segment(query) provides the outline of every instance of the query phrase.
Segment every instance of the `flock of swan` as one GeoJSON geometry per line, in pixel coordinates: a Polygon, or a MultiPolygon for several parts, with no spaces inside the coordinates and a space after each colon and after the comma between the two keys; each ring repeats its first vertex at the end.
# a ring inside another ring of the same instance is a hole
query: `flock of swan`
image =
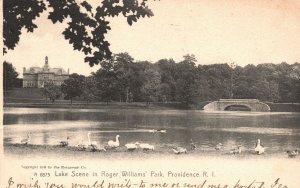
{"type": "MultiPolygon", "coordinates": [[[[110,140],[108,141],[106,146],[104,147],[100,147],[96,141],[91,141],[90,134],[92,133],[88,132],[87,137],[88,137],[88,141],[87,142],[83,142],[77,145],[76,147],[80,150],[101,151],[105,151],[108,149],[115,149],[121,146],[119,140],[120,136],[118,135],[117,134],[115,140],[110,140]]],[[[143,150],[149,150],[154,151],[155,147],[153,145],[146,143],[142,143],[136,142],[134,143],[128,143],[124,145],[127,149],[128,151],[132,151],[137,150],[139,147],[143,150]]],[[[260,139],[258,139],[255,146],[254,151],[257,155],[260,155],[264,153],[267,148],[262,146],[260,139]]],[[[181,154],[186,153],[188,152],[186,148],[182,147],[173,147],[172,149],[173,153],[177,154],[181,154]]],[[[234,155],[243,153],[242,152],[242,147],[243,146],[239,145],[230,150],[229,153],[234,155]]],[[[286,151],[288,157],[292,158],[296,157],[299,153],[299,149],[297,147],[297,149],[290,151],[286,151]]],[[[60,146],[65,147],[69,145],[69,137],[67,137],[66,140],[60,141],[59,144],[60,146]]],[[[27,145],[30,141],[30,133],[28,133],[26,138],[22,140],[21,139],[21,144],[23,144],[27,145]]],[[[215,146],[215,150],[218,151],[224,149],[223,143],[219,143],[215,146]]],[[[149,130],[149,132],[153,133],[157,132],[162,133],[166,133],[166,129],[161,129],[157,130],[149,130]]],[[[190,150],[194,150],[196,149],[196,145],[191,138],[190,146],[190,150]]]]}
{"type": "MultiPolygon", "coordinates": [[[[117,134],[115,140],[110,140],[108,141],[106,146],[104,147],[99,147],[96,141],[91,141],[90,136],[91,133],[89,131],[88,136],[88,142],[79,144],[79,145],[76,146],[80,149],[78,150],[85,150],[89,149],[92,151],[106,151],[106,149],[115,149],[119,147],[120,145],[119,138],[120,136],[118,135],[117,134]]],[[[138,147],[139,147],[144,150],[154,150],[154,145],[153,145],[146,143],[141,143],[138,142],[134,143],[129,143],[125,144],[125,148],[126,146],[127,150],[132,151],[138,149],[138,147]]],[[[61,141],[60,144],[61,146],[65,146],[65,145],[61,143],[65,143],[67,141],[61,141]]]]}

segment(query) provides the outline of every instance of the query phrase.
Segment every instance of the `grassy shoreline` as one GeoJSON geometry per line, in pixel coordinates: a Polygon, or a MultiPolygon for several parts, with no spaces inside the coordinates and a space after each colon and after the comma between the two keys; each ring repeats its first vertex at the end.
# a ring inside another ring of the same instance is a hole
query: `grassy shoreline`
{"type": "MultiPolygon", "coordinates": [[[[71,105],[69,100],[65,100],[62,98],[56,100],[55,103],[51,103],[51,101],[47,101],[48,103],[46,104],[45,98],[41,89],[39,88],[13,88],[15,89],[6,92],[4,96],[4,107],[20,107],[33,108],[63,108],[68,109],[72,108],[91,109],[154,109],[167,109],[190,110],[201,110],[207,104],[213,101],[202,101],[191,105],[187,105],[180,102],[169,102],[165,103],[161,102],[151,102],[149,105],[145,102],[135,102],[131,103],[121,102],[108,102],[110,103],[102,102],[92,102],[88,104],[82,99],[77,97],[73,99],[73,104],[71,105]]],[[[271,112],[300,112],[300,103],[280,103],[264,102],[269,105],[271,109],[271,112]]]]}
{"type": "Polygon", "coordinates": [[[29,108],[64,108],[68,109],[71,108],[92,109],[180,109],[184,110],[191,109],[190,107],[180,103],[151,103],[149,104],[140,102],[132,103],[125,103],[113,102],[111,103],[92,103],[88,104],[80,103],[67,104],[55,103],[47,103],[49,104],[43,103],[5,103],[3,107],[29,108]]]}
{"type": "Polygon", "coordinates": [[[133,151],[128,151],[123,145],[116,149],[108,149],[105,151],[95,150],[97,151],[92,151],[88,149],[84,150],[81,150],[74,146],[62,147],[58,145],[32,145],[30,144],[26,145],[14,143],[4,143],[4,154],[17,157],[30,157],[34,156],[49,157],[55,157],[59,156],[64,157],[74,157],[79,159],[90,158],[103,158],[108,159],[112,158],[117,159],[122,159],[126,158],[131,159],[141,158],[148,159],[154,158],[191,157],[199,158],[200,157],[225,158],[234,159],[236,158],[241,159],[259,159],[276,158],[281,159],[300,160],[299,155],[295,158],[288,158],[288,157],[285,151],[274,151],[270,150],[265,153],[261,155],[255,154],[253,150],[249,149],[243,150],[241,154],[234,155],[230,154],[229,150],[222,150],[218,151],[214,150],[204,150],[200,148],[196,148],[196,150],[188,150],[187,154],[182,154],[178,155],[174,154],[170,148],[166,149],[158,148],[153,151],[144,151],[140,149],[133,151]]]}
{"type": "MultiPolygon", "coordinates": [[[[3,107],[27,108],[63,108],[68,109],[72,108],[89,109],[164,109],[169,110],[167,109],[190,110],[202,110],[205,105],[210,102],[205,101],[194,105],[189,106],[178,102],[166,103],[152,103],[148,104],[144,102],[125,103],[121,102],[116,102],[104,103],[106,102],[98,103],[90,103],[88,104],[80,102],[80,103],[76,102],[72,104],[62,103],[47,103],[49,104],[43,103],[4,103],[3,107]]],[[[267,103],[270,107],[272,112],[300,112],[300,103],[267,103]]]]}

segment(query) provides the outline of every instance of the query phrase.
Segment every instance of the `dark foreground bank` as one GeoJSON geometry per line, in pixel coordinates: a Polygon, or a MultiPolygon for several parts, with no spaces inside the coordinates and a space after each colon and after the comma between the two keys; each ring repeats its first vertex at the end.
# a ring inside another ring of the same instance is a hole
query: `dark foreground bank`
{"type": "Polygon", "coordinates": [[[285,151],[281,150],[267,150],[264,154],[260,155],[255,154],[254,149],[244,148],[240,154],[231,154],[229,148],[217,151],[213,149],[209,150],[202,148],[196,148],[195,150],[191,150],[187,147],[187,153],[180,154],[176,154],[172,151],[172,147],[168,148],[155,148],[155,150],[145,151],[139,148],[133,151],[128,151],[125,146],[121,146],[116,149],[106,149],[106,151],[100,150],[91,151],[90,149],[82,150],[74,146],[70,146],[64,147],[52,145],[33,145],[11,144],[4,144],[4,154],[6,155],[18,157],[33,157],[37,156],[44,157],[69,158],[76,158],[80,159],[91,158],[119,160],[120,159],[133,159],[140,158],[144,159],[151,158],[161,158],[194,157],[219,157],[223,158],[252,159],[274,158],[283,159],[296,160],[300,160],[300,156],[296,156],[295,158],[289,158],[285,151]]]}

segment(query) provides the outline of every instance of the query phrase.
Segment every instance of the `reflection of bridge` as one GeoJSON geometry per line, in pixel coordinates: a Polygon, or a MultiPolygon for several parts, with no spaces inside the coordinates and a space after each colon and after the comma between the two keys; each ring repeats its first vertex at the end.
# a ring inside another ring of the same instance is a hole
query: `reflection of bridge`
{"type": "Polygon", "coordinates": [[[221,99],[218,101],[214,101],[206,105],[205,105],[203,109],[206,111],[223,111],[228,110],[231,108],[238,107],[247,109],[251,111],[262,112],[266,112],[270,111],[270,107],[267,104],[263,103],[256,99],[221,99]]]}

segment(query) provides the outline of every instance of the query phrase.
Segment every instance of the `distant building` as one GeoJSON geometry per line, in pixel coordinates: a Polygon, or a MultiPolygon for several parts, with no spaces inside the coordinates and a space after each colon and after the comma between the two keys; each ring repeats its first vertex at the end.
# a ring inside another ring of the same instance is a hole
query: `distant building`
{"type": "Polygon", "coordinates": [[[50,68],[50,67],[48,63],[48,58],[46,55],[45,59],[45,63],[43,67],[30,67],[29,69],[23,68],[23,87],[26,88],[42,88],[46,82],[54,83],[56,85],[60,86],[63,82],[65,80],[69,78],[69,69],[67,73],[64,69],[60,68],[50,68]]]}

